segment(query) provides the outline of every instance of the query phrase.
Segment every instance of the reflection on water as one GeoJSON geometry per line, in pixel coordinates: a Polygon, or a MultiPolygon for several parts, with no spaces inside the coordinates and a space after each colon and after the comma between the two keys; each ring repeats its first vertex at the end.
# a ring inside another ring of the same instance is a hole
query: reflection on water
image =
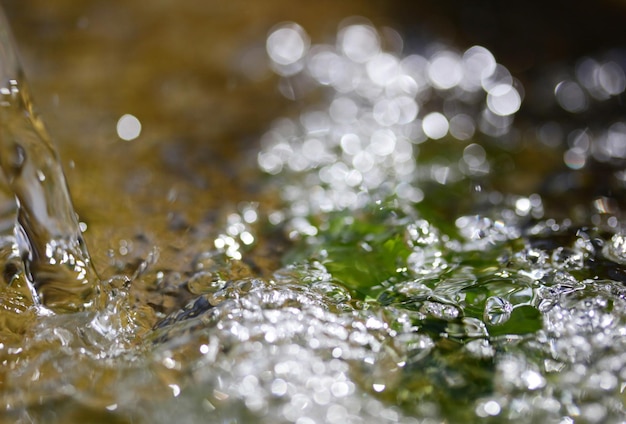
{"type": "MultiPolygon", "coordinates": [[[[149,139],[149,126],[139,112],[125,111],[110,119],[111,136],[122,145],[105,144],[140,160],[128,171],[127,162],[105,163],[107,172],[125,169],[123,190],[132,195],[133,206],[143,212],[141,224],[122,238],[107,239],[89,220],[99,210],[86,208],[80,229],[92,232],[109,302],[98,311],[41,316],[31,306],[27,292],[17,290],[25,274],[14,254],[16,239],[4,238],[0,355],[0,400],[6,419],[15,422],[232,422],[290,423],[395,422],[621,422],[624,415],[626,304],[626,247],[621,210],[625,171],[622,122],[618,119],[582,121],[587,114],[623,98],[624,70],[622,58],[583,59],[545,84],[551,102],[519,119],[528,90],[484,47],[457,48],[439,41],[408,50],[399,31],[376,27],[363,18],[348,18],[333,37],[309,35],[304,24],[278,23],[260,42],[268,58],[258,60],[279,76],[278,93],[293,102],[286,117],[277,117],[251,149],[252,162],[242,153],[237,173],[221,162],[220,150],[179,141],[160,144],[149,139]],[[253,178],[247,200],[239,193],[211,210],[201,211],[205,196],[224,196],[238,172],[253,178]],[[193,189],[169,182],[174,174],[193,189]],[[610,186],[586,191],[606,178],[610,186]]],[[[133,220],[120,202],[116,216],[133,220]]],[[[81,183],[78,190],[98,191],[101,187],[81,183]]]]}

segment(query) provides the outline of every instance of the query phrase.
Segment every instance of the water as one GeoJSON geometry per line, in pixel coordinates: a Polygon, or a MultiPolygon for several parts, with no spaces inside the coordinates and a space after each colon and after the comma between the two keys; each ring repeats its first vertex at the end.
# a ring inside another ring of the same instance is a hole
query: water
{"type": "Polygon", "coordinates": [[[17,59],[5,17],[0,15],[1,36],[2,45],[0,83],[1,107],[0,162],[5,183],[14,195],[17,205],[17,224],[15,228],[15,236],[20,256],[24,259],[25,275],[35,304],[51,310],[64,311],[78,311],[95,307],[100,296],[97,276],[91,264],[72,205],[64,176],[55,151],[41,122],[34,111],[26,83],[17,59]]]}
{"type": "MultiPolygon", "coordinates": [[[[278,118],[261,138],[256,157],[266,187],[280,198],[272,203],[244,202],[185,232],[175,250],[182,263],[174,267],[145,235],[126,240],[111,257],[114,276],[99,279],[90,261],[57,158],[33,110],[4,33],[2,72],[19,83],[8,83],[2,111],[2,167],[9,187],[17,199],[15,234],[4,233],[0,357],[3,363],[0,394],[4,422],[259,422],[263,423],[372,422],[624,422],[626,306],[625,245],[620,204],[624,169],[619,122],[597,123],[599,129],[585,139],[574,123],[539,124],[527,129],[517,116],[525,90],[485,47],[460,50],[440,43],[408,54],[395,47],[399,34],[381,31],[362,18],[346,21],[331,44],[318,44],[295,22],[274,27],[266,41],[269,64],[280,77],[280,93],[304,106],[288,117],[278,118]],[[259,270],[255,248],[278,244],[282,265],[259,270]],[[512,190],[507,183],[531,172],[546,182],[541,191],[512,190]],[[615,193],[587,192],[579,179],[595,181],[608,177],[615,193]],[[535,169],[537,151],[558,157],[547,171],[535,169]],[[558,208],[564,187],[578,192],[558,208]],[[609,176],[590,171],[595,161],[605,165],[609,176]],[[520,139],[521,132],[538,134],[530,141],[520,139]]],[[[610,84],[580,83],[585,96],[619,96],[620,70],[604,61],[610,84]]],[[[582,107],[576,96],[560,90],[554,90],[555,102],[566,111],[582,107]]]]}

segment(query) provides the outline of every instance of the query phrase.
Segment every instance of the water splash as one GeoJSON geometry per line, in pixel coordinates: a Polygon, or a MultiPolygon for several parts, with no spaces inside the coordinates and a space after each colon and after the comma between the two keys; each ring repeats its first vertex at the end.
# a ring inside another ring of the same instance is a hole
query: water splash
{"type": "Polygon", "coordinates": [[[41,305],[40,311],[47,309],[57,312],[69,312],[102,307],[102,296],[98,278],[89,257],[70,198],[64,175],[56,152],[41,121],[35,113],[29,91],[15,53],[8,24],[4,15],[0,10],[0,162],[5,182],[13,193],[17,204],[17,220],[15,235],[35,304],[41,305]]]}
{"type": "MultiPolygon", "coordinates": [[[[148,283],[153,295],[190,292],[188,305],[165,316],[149,307],[126,309],[128,279],[121,277],[110,281],[109,300],[104,312],[37,316],[15,293],[1,292],[12,300],[4,303],[25,325],[6,320],[0,352],[3,369],[0,401],[10,421],[60,422],[72,420],[139,422],[206,421],[275,423],[354,422],[574,422],[622,422],[624,414],[626,308],[623,284],[624,237],[618,225],[575,227],[572,223],[544,217],[543,196],[500,193],[473,183],[492,176],[496,165],[477,133],[498,137],[510,130],[523,94],[508,71],[485,49],[477,46],[460,53],[448,47],[424,56],[385,51],[381,34],[367,23],[341,27],[336,46],[312,45],[302,28],[292,23],[273,30],[266,44],[275,69],[283,78],[282,93],[294,97],[308,78],[309,88],[331,89],[330,99],[295,119],[279,120],[264,139],[258,165],[280,183],[285,209],[270,212],[249,203],[218,221],[207,239],[180,249],[189,262],[174,270],[160,269],[157,253],[140,262],[131,284],[148,283]],[[294,245],[281,268],[261,278],[247,267],[248,252],[270,231],[283,231],[294,245]],[[439,142],[458,147],[454,158],[434,164],[426,154],[429,145],[439,142]],[[461,194],[470,201],[440,205],[460,182],[475,189],[461,194]]],[[[70,250],[80,235],[71,225],[61,247],[70,250]]],[[[612,211],[603,200],[596,205],[603,215],[612,211]]],[[[13,264],[20,258],[11,252],[4,256],[13,264]]]]}

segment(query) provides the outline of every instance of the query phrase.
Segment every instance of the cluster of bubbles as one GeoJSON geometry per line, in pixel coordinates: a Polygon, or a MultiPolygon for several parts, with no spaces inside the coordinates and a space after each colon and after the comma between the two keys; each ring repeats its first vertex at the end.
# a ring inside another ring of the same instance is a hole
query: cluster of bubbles
{"type": "MultiPolygon", "coordinates": [[[[175,398],[202,400],[184,403],[188,418],[210,413],[215,419],[306,424],[316,422],[437,422],[444,417],[457,417],[459,421],[492,418],[504,422],[618,422],[623,415],[622,391],[626,381],[623,334],[626,330],[626,292],[620,282],[587,278],[584,264],[592,258],[626,262],[626,237],[617,233],[601,247],[595,246],[590,235],[580,232],[567,243],[551,248],[538,248],[528,242],[517,246],[520,236],[510,232],[512,227],[495,220],[467,216],[457,219],[460,238],[451,237],[425,218],[394,222],[390,228],[401,234],[410,253],[396,281],[366,306],[340,284],[321,262],[289,265],[273,274],[270,280],[251,278],[229,281],[204,292],[195,301],[160,324],[152,352],[156,374],[174,373],[176,384],[170,387],[175,398]],[[471,252],[480,252],[481,260],[470,265],[471,252]],[[458,408],[460,390],[465,407],[458,408]],[[486,239],[491,248],[475,242],[486,239]]],[[[147,419],[166,422],[179,413],[174,401],[144,412],[147,419]]],[[[511,203],[529,213],[541,207],[534,198],[519,198],[511,203]]]]}
{"type": "MultiPolygon", "coordinates": [[[[404,415],[398,407],[386,405],[371,394],[384,389],[386,380],[376,365],[384,352],[385,341],[392,333],[386,322],[374,313],[355,309],[350,305],[351,297],[346,289],[333,283],[329,274],[318,264],[309,269],[286,268],[271,282],[258,279],[248,279],[230,283],[220,289],[199,298],[185,309],[162,324],[161,340],[153,353],[157,366],[189,375],[191,381],[175,390],[179,393],[187,386],[204,400],[186,413],[187,417],[201,418],[209,412],[214,420],[271,423],[290,423],[307,424],[319,422],[337,423],[352,422],[419,422],[404,415]],[[368,369],[361,370],[364,383],[354,380],[355,363],[368,369]],[[191,330],[194,342],[183,345],[179,343],[191,330]]],[[[165,408],[149,418],[162,422],[170,422],[172,411],[165,408]]]]}
{"type": "MultiPolygon", "coordinates": [[[[317,88],[325,87],[329,102],[316,109],[305,110],[296,118],[279,118],[262,138],[258,162],[262,170],[273,175],[304,175],[297,183],[284,186],[283,198],[290,203],[296,217],[312,212],[359,208],[374,199],[390,195],[413,202],[421,201],[424,195],[416,181],[424,175],[415,162],[420,143],[449,137],[451,142],[467,143],[478,131],[493,137],[500,137],[508,134],[523,97],[523,90],[507,69],[496,62],[492,54],[483,47],[475,46],[461,52],[442,46],[435,46],[430,54],[411,54],[406,56],[384,49],[385,39],[373,26],[364,22],[348,22],[338,31],[336,45],[312,45],[308,36],[301,27],[293,23],[284,24],[274,29],[268,37],[266,46],[274,71],[282,77],[281,92],[291,98],[301,97],[317,88]]],[[[484,174],[490,171],[484,147],[474,143],[465,148],[461,172],[468,174],[484,174]]],[[[428,172],[428,177],[445,181],[450,169],[428,172]]]]}

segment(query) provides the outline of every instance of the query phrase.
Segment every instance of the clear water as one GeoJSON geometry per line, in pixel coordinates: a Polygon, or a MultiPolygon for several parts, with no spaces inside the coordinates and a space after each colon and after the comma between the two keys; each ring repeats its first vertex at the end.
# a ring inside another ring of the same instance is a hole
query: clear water
{"type": "MultiPolygon", "coordinates": [[[[364,20],[350,20],[338,31],[336,44],[318,45],[295,23],[276,27],[265,41],[270,65],[280,77],[280,92],[305,107],[277,120],[260,139],[257,162],[269,189],[278,192],[280,206],[246,203],[226,214],[201,241],[190,236],[182,256],[192,258],[181,273],[160,269],[157,250],[146,256],[133,273],[100,281],[92,269],[55,155],[26,98],[3,97],[2,153],[19,151],[32,162],[30,174],[2,160],[8,186],[18,200],[15,236],[8,229],[2,240],[3,265],[0,396],[4,422],[251,422],[272,423],[407,422],[623,422],[626,373],[626,273],[626,243],[620,206],[624,185],[625,134],[622,122],[598,123],[598,129],[577,129],[576,124],[547,122],[528,128],[516,116],[525,95],[522,85],[482,46],[462,51],[440,44],[406,54],[397,46],[400,34],[379,31],[364,20]],[[252,248],[278,235],[284,238],[283,265],[261,277],[246,261],[252,248]],[[167,316],[131,299],[131,286],[144,284],[153,296],[187,296],[192,300],[183,308],[167,316]],[[575,178],[597,183],[592,167],[599,163],[615,191],[587,194],[575,178]],[[527,193],[510,187],[530,173],[548,182],[544,191],[527,193]],[[535,166],[543,154],[558,157],[559,172],[535,166]],[[581,192],[573,201],[560,206],[563,187],[581,192]],[[522,132],[533,131],[533,144],[525,149],[522,132]],[[28,123],[13,130],[12,122],[28,123]]],[[[556,105],[571,114],[624,93],[624,69],[619,61],[587,58],[552,93],[556,105]]]]}

